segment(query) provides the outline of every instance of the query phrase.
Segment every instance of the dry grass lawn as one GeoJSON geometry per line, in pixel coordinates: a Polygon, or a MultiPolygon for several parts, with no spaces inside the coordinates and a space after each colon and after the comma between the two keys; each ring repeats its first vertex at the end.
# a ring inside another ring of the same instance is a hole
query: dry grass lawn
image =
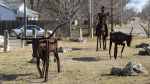
{"type": "MultiPolygon", "coordinates": [[[[48,84],[150,84],[150,75],[144,76],[129,76],[125,77],[113,76],[109,75],[110,71],[110,69],[114,66],[125,66],[128,61],[134,61],[143,64],[143,65],[150,73],[150,57],[148,56],[141,56],[137,53],[141,50],[134,47],[137,45],[143,43],[150,43],[150,39],[146,39],[142,38],[143,39],[134,39],[130,48],[126,47],[123,54],[124,55],[123,59],[120,59],[120,57],[116,60],[112,59],[112,60],[109,59],[108,50],[104,51],[101,50],[98,52],[95,51],[96,40],[90,40],[86,43],[78,43],[66,41],[63,41],[59,42],[59,46],[74,48],[81,48],[81,50],[78,50],[64,53],[63,60],[63,69],[62,73],[57,74],[56,69],[56,64],[52,62],[50,62],[49,73],[49,79],[47,83],[48,84]]],[[[0,53],[0,77],[3,81],[3,84],[42,84],[42,79],[39,79],[39,75],[35,64],[28,63],[28,62],[31,58],[32,53],[31,46],[27,46],[27,47],[14,50],[10,52],[6,53],[0,53]]]]}

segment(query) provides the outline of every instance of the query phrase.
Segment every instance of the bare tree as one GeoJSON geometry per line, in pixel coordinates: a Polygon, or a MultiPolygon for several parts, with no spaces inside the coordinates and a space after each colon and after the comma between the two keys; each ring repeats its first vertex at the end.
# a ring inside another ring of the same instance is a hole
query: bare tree
{"type": "Polygon", "coordinates": [[[67,21],[69,22],[65,23],[68,25],[69,31],[71,34],[71,23],[72,23],[76,16],[76,14],[82,5],[80,4],[82,4],[84,0],[40,0],[36,1],[36,0],[31,2],[32,5],[34,3],[32,2],[36,3],[34,5],[34,7],[38,7],[35,9],[40,12],[41,16],[40,14],[41,19],[48,20],[58,21],[59,23],[63,23],[67,21]]]}
{"type": "Polygon", "coordinates": [[[146,6],[145,4],[144,10],[143,8],[141,15],[140,13],[140,17],[146,20],[150,20],[150,16],[149,18],[150,14],[150,2],[149,0],[146,6]]]}
{"type": "Polygon", "coordinates": [[[35,10],[39,11],[41,15],[41,19],[48,20],[59,20],[60,23],[65,22],[63,21],[69,20],[68,25],[68,27],[67,27],[70,31],[68,32],[71,32],[71,24],[76,17],[80,17],[81,18],[85,17],[90,22],[88,23],[92,23],[92,26],[89,27],[93,27],[93,25],[95,23],[95,18],[96,14],[100,11],[101,6],[105,6],[106,8],[106,12],[107,12],[111,13],[111,9],[112,11],[112,17],[113,19],[108,18],[109,20],[109,22],[119,22],[121,17],[122,16],[121,14],[124,8],[128,1],[129,0],[92,0],[92,8],[91,12],[92,14],[89,13],[89,9],[90,7],[89,2],[90,0],[36,0],[31,0],[32,2],[31,1],[32,5],[34,2],[34,6],[35,10]],[[93,19],[94,23],[91,20],[90,15],[94,18],[93,19]],[[113,5],[111,8],[111,1],[113,5]],[[113,21],[110,21],[111,20],[113,21]]]}

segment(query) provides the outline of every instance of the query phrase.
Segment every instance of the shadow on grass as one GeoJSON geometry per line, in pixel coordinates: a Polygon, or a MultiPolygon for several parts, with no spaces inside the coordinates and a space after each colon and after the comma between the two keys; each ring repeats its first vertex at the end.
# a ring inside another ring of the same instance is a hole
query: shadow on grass
{"type": "Polygon", "coordinates": [[[72,60],[77,61],[90,62],[99,61],[95,58],[97,57],[81,57],[77,58],[72,58],[72,60]]]}
{"type": "Polygon", "coordinates": [[[105,77],[106,76],[115,76],[111,74],[101,74],[101,76],[105,77]]]}
{"type": "Polygon", "coordinates": [[[6,81],[10,81],[15,80],[19,77],[22,76],[28,76],[33,74],[31,73],[27,74],[0,74],[1,78],[0,76],[0,80],[6,81]]]}
{"type": "Polygon", "coordinates": [[[146,56],[150,55],[145,51],[144,50],[142,51],[143,50],[139,51],[137,55],[146,56]]]}

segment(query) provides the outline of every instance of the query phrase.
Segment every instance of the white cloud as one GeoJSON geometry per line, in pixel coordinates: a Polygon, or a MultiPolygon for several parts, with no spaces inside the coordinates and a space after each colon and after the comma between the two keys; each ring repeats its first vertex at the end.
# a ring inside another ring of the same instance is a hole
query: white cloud
{"type": "Polygon", "coordinates": [[[143,8],[146,4],[148,1],[149,0],[132,0],[127,4],[126,8],[127,6],[127,9],[129,9],[133,8],[135,11],[140,12],[141,12],[143,8]]]}

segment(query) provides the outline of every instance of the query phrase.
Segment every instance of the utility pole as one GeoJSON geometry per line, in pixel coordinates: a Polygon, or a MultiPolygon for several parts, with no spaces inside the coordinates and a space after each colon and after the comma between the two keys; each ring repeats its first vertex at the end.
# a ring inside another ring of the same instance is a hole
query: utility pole
{"type": "Polygon", "coordinates": [[[26,0],[24,0],[24,37],[26,37],[26,33],[27,25],[27,21],[26,8],[26,0]]]}
{"type": "Polygon", "coordinates": [[[150,19],[148,19],[148,39],[150,34],[150,28],[149,30],[150,26],[150,19]]]}
{"type": "Polygon", "coordinates": [[[93,6],[92,8],[93,4],[93,0],[89,0],[89,7],[90,19],[90,25],[91,33],[90,31],[91,35],[91,38],[95,37],[93,35],[93,12],[92,14],[93,6]]]}
{"type": "Polygon", "coordinates": [[[113,0],[111,0],[111,32],[114,31],[113,26],[113,0]]]}
{"type": "Polygon", "coordinates": [[[66,4],[67,2],[67,11],[69,14],[67,17],[68,20],[69,18],[69,30],[70,38],[72,38],[72,27],[71,14],[71,8],[69,7],[71,7],[70,3],[71,5],[71,0],[67,0],[66,4]]]}
{"type": "Polygon", "coordinates": [[[120,24],[122,27],[123,17],[123,0],[121,0],[121,7],[120,20],[120,24]]]}

